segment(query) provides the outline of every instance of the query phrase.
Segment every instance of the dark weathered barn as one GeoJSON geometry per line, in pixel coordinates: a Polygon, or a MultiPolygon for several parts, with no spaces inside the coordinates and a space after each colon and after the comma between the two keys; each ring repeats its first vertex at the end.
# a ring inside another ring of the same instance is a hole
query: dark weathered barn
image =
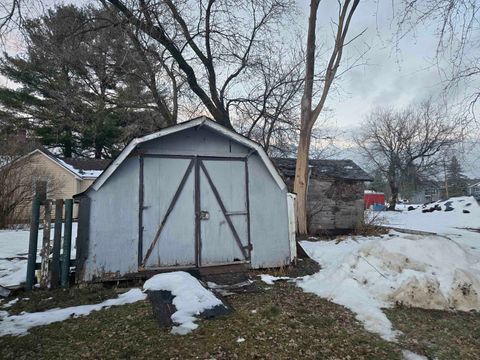
{"type": "Polygon", "coordinates": [[[114,279],[149,270],[188,268],[233,264],[245,264],[251,268],[274,267],[290,264],[295,255],[294,230],[289,225],[289,211],[292,207],[286,184],[260,145],[205,118],[201,117],[132,141],[110,165],[90,188],[80,196],[80,219],[77,246],[77,277],[82,281],[114,279]]]}
{"type": "MultiPolygon", "coordinates": [[[[338,233],[350,231],[363,221],[364,204],[363,199],[365,181],[373,181],[370,176],[351,160],[309,160],[310,173],[308,187],[308,207],[307,212],[308,216],[309,232],[313,234],[338,233]]],[[[291,158],[273,158],[272,159],[292,192],[295,173],[295,159],[291,158]]]]}

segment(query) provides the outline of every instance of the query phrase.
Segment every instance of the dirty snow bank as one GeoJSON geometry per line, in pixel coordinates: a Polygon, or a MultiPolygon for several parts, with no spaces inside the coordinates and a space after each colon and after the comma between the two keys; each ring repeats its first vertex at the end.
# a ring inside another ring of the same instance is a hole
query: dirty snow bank
{"type": "Polygon", "coordinates": [[[11,335],[26,335],[29,329],[33,327],[45,325],[66,320],[71,317],[77,317],[87,315],[94,311],[98,311],[102,309],[125,304],[133,303],[145,299],[146,295],[139,289],[132,289],[125,293],[119,295],[118,298],[110,299],[98,304],[76,306],[64,308],[56,308],[42,312],[28,313],[22,313],[19,315],[13,315],[9,316],[7,311],[0,311],[0,336],[11,335]]]}
{"type": "Polygon", "coordinates": [[[198,315],[204,311],[219,305],[223,305],[221,301],[215,297],[213,293],[203,287],[199,281],[187,272],[179,271],[178,272],[166,273],[156,275],[145,282],[144,287],[144,291],[153,290],[161,290],[170,291],[174,297],[173,302],[177,310],[171,317],[172,321],[179,325],[172,327],[172,333],[181,335],[186,334],[198,327],[195,323],[196,319],[195,315],[198,315]]]}
{"type": "Polygon", "coordinates": [[[399,333],[392,329],[392,325],[381,309],[399,303],[410,306],[433,309],[480,310],[480,255],[468,247],[441,236],[422,236],[394,232],[381,237],[354,237],[338,243],[334,241],[322,242],[301,241],[301,245],[310,256],[321,265],[322,270],[316,274],[299,279],[297,283],[305,291],[313,293],[346,307],[355,312],[358,320],[362,322],[367,330],[377,333],[387,340],[394,340],[399,333]]]}

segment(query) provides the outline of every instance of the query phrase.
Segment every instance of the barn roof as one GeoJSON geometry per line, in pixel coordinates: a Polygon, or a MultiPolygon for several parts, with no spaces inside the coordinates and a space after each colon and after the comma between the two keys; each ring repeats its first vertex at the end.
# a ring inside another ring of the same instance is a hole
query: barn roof
{"type": "MultiPolygon", "coordinates": [[[[309,162],[312,176],[319,178],[333,178],[354,181],[373,181],[372,177],[351,160],[313,160],[312,158],[309,162]]],[[[272,160],[282,174],[288,177],[294,177],[295,174],[296,158],[272,158],[272,160]]]]}
{"type": "Polygon", "coordinates": [[[254,150],[260,157],[277,184],[282,189],[286,188],[286,185],[282,178],[261,145],[227,128],[204,116],[202,116],[164,129],[149,135],[133,139],[110,164],[91,186],[94,190],[98,190],[115,171],[120,165],[138,145],[159,138],[194,127],[200,126],[204,126],[209,128],[215,132],[222,134],[239,143],[254,150]]]}

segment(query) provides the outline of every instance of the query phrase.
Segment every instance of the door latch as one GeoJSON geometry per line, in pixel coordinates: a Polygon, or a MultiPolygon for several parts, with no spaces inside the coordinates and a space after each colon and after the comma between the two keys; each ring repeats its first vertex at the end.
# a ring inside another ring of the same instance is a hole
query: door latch
{"type": "Polygon", "coordinates": [[[200,220],[209,220],[209,212],[207,211],[200,211],[200,220]]]}

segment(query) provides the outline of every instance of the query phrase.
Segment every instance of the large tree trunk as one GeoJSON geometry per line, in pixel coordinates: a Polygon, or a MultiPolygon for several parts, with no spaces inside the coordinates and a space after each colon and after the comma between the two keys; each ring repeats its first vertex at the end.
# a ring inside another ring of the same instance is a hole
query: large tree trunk
{"type": "Polygon", "coordinates": [[[395,181],[393,180],[392,179],[389,183],[391,192],[391,196],[388,209],[390,211],[394,211],[396,206],[397,201],[399,192],[398,186],[397,186],[395,181]]]}
{"type": "Polygon", "coordinates": [[[317,12],[320,0],[311,0],[307,39],[306,65],[304,91],[301,103],[301,126],[299,144],[297,151],[297,156],[294,186],[294,191],[297,195],[296,200],[296,208],[297,234],[304,235],[308,234],[307,213],[307,196],[308,174],[308,162],[312,128],[315,121],[312,110],[313,86],[315,67],[315,48],[317,12]]]}
{"type": "Polygon", "coordinates": [[[308,180],[309,168],[308,164],[311,133],[311,128],[307,126],[302,126],[298,148],[296,165],[294,187],[294,192],[297,194],[295,203],[296,207],[297,229],[298,234],[304,235],[308,233],[307,212],[307,202],[308,180]]]}

